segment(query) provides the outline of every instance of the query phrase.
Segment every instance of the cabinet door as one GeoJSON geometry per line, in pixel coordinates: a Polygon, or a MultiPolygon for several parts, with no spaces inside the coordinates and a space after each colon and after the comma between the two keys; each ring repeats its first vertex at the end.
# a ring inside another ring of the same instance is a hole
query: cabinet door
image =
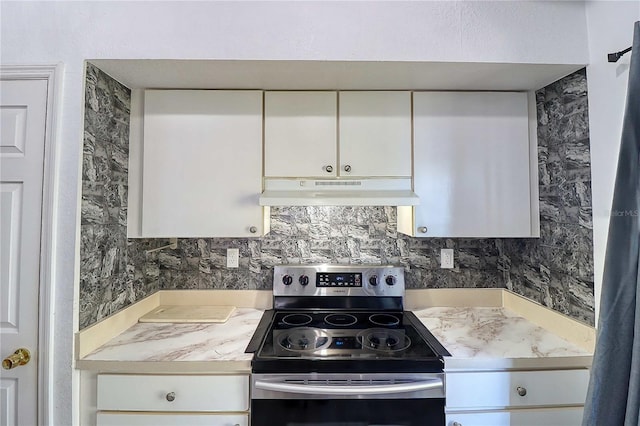
{"type": "Polygon", "coordinates": [[[97,381],[97,409],[102,410],[126,411],[209,412],[247,411],[249,407],[249,377],[245,375],[195,375],[191,376],[171,375],[143,375],[99,374],[97,381]]]}
{"type": "Polygon", "coordinates": [[[248,415],[244,414],[208,414],[186,413],[181,414],[163,413],[128,413],[106,412],[98,412],[97,417],[97,426],[204,426],[248,426],[248,415]]]}
{"type": "Polygon", "coordinates": [[[499,411],[446,413],[446,426],[540,426],[544,425],[565,426],[580,426],[582,422],[583,412],[583,407],[563,407],[565,408],[539,409],[524,409],[508,411],[499,411]]]}
{"type": "Polygon", "coordinates": [[[166,90],[147,90],[145,94],[142,208],[142,234],[146,237],[242,237],[255,236],[262,233],[262,210],[257,201],[262,188],[262,91],[166,90]]]}
{"type": "Polygon", "coordinates": [[[446,373],[446,403],[448,409],[478,409],[535,406],[570,405],[583,405],[586,397],[589,380],[589,369],[576,369],[574,370],[479,372],[446,373]]]}
{"type": "Polygon", "coordinates": [[[414,230],[415,236],[436,237],[531,237],[530,158],[527,93],[471,92],[414,92],[414,187],[422,202],[415,209],[414,230]]]}
{"type": "Polygon", "coordinates": [[[391,177],[396,176],[411,177],[411,92],[377,91],[360,91],[358,92],[339,92],[339,172],[340,176],[369,177],[391,177]]]}
{"type": "Polygon", "coordinates": [[[265,92],[265,116],[264,121],[265,177],[335,177],[337,169],[337,92],[292,92],[265,92]]]}

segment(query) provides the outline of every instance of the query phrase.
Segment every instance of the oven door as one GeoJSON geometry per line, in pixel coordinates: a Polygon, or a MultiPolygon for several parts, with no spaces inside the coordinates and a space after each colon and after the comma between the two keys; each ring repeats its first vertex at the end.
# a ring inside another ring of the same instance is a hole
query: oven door
{"type": "Polygon", "coordinates": [[[422,426],[433,425],[441,426],[445,424],[444,405],[445,407],[443,374],[403,374],[399,375],[377,374],[356,375],[310,374],[300,374],[282,375],[266,374],[252,376],[251,426],[422,426]]]}

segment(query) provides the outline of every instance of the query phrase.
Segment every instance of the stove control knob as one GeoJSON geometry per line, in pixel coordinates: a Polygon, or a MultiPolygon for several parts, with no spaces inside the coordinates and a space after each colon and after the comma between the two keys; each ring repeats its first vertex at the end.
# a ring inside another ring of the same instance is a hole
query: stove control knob
{"type": "Polygon", "coordinates": [[[390,275],[385,278],[385,280],[386,284],[390,286],[391,286],[395,285],[396,281],[396,279],[394,276],[390,275]]]}
{"type": "Polygon", "coordinates": [[[293,278],[289,275],[284,275],[282,279],[283,284],[287,286],[291,285],[293,281],[293,278]]]}
{"type": "Polygon", "coordinates": [[[369,278],[369,284],[372,286],[377,286],[378,284],[378,279],[377,275],[374,275],[369,278]]]}
{"type": "Polygon", "coordinates": [[[300,285],[305,286],[309,284],[309,277],[305,275],[301,275],[299,278],[299,281],[300,285]]]}

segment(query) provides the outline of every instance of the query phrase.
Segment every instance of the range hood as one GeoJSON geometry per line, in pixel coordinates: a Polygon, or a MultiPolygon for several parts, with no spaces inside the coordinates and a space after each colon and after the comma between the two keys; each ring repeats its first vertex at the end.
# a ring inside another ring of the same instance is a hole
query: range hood
{"type": "Polygon", "coordinates": [[[419,197],[413,192],[410,178],[377,178],[355,179],[351,178],[317,179],[277,179],[265,178],[264,185],[265,189],[259,199],[260,205],[267,206],[394,206],[406,206],[419,204],[419,197]]]}

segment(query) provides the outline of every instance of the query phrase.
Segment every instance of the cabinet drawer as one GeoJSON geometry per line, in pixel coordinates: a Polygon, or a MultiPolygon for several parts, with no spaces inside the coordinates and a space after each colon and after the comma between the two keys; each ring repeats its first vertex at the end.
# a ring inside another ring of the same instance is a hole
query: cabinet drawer
{"type": "Polygon", "coordinates": [[[248,426],[248,415],[238,414],[200,414],[186,413],[182,414],[160,413],[109,413],[99,412],[97,416],[97,426],[121,426],[125,425],[130,426],[248,426]]]}
{"type": "Polygon", "coordinates": [[[511,372],[482,372],[446,373],[446,404],[448,409],[471,408],[484,408],[491,407],[495,408],[533,406],[574,405],[583,405],[585,401],[589,378],[589,371],[585,369],[571,370],[511,372]]]}
{"type": "Polygon", "coordinates": [[[582,421],[583,413],[583,408],[579,407],[572,407],[568,408],[538,409],[519,409],[508,411],[496,411],[465,413],[448,413],[446,417],[446,426],[538,426],[545,425],[580,426],[582,421]]]}
{"type": "Polygon", "coordinates": [[[244,375],[212,376],[140,375],[99,375],[97,383],[97,410],[136,411],[202,411],[206,412],[229,411],[247,411],[249,406],[249,377],[244,375]]]}

